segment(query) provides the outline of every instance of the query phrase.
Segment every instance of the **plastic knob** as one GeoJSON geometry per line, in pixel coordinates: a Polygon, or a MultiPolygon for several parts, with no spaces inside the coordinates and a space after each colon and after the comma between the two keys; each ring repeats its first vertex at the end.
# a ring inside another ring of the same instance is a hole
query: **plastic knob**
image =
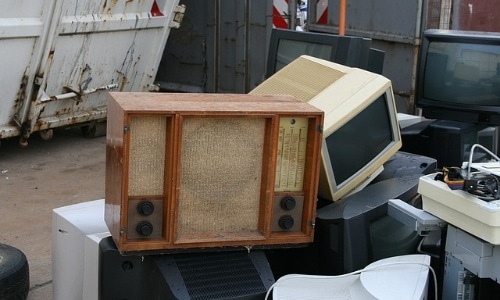
{"type": "Polygon", "coordinates": [[[294,224],[294,220],[292,216],[289,215],[285,215],[280,218],[278,222],[279,227],[284,230],[288,230],[292,228],[294,224]]]}
{"type": "Polygon", "coordinates": [[[283,209],[288,211],[294,209],[296,205],[296,201],[293,197],[289,196],[287,196],[280,200],[280,205],[282,208],[283,209]]]}
{"type": "Polygon", "coordinates": [[[137,206],[139,213],[144,216],[148,216],[152,214],[154,211],[154,206],[152,202],[148,201],[141,201],[137,206]]]}
{"type": "Polygon", "coordinates": [[[150,222],[146,221],[139,222],[136,228],[137,231],[140,236],[144,236],[145,237],[151,235],[153,231],[153,226],[150,222]]]}
{"type": "Polygon", "coordinates": [[[121,266],[124,271],[129,271],[133,269],[134,267],[132,262],[127,260],[128,261],[124,261],[121,266]]]}

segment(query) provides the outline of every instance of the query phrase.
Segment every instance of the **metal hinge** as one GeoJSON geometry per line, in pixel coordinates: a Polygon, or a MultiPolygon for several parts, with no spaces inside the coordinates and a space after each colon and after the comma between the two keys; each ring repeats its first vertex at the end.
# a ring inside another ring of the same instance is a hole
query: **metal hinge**
{"type": "Polygon", "coordinates": [[[105,90],[110,90],[118,88],[118,84],[109,84],[109,85],[88,89],[83,90],[79,90],[79,87],[69,87],[71,86],[64,87],[65,89],[70,91],[70,92],[58,95],[52,96],[48,97],[50,98],[40,99],[42,103],[60,100],[67,99],[74,99],[77,101],[82,101],[81,96],[90,94],[105,90]]]}
{"type": "Polygon", "coordinates": [[[313,220],[309,220],[307,223],[309,224],[307,225],[313,228],[315,228],[315,222],[313,220]]]}
{"type": "Polygon", "coordinates": [[[187,7],[183,4],[175,7],[174,11],[173,9],[174,15],[169,27],[172,28],[179,29],[181,24],[185,13],[186,8],[187,7]]]}
{"type": "Polygon", "coordinates": [[[147,86],[147,90],[150,92],[159,92],[160,90],[160,86],[157,84],[150,84],[147,86]]]}
{"type": "Polygon", "coordinates": [[[128,124],[124,126],[124,131],[123,129],[124,134],[127,134],[130,130],[130,125],[128,124]]]}
{"type": "Polygon", "coordinates": [[[43,77],[41,76],[36,76],[34,79],[34,84],[39,86],[42,85],[43,81],[43,77]]]}

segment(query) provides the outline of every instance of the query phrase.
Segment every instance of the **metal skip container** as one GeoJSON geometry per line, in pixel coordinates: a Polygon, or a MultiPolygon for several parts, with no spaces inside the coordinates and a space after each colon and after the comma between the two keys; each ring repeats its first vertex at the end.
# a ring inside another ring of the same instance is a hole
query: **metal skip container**
{"type": "Polygon", "coordinates": [[[139,1],[117,0],[91,0],[87,1],[69,0],[22,1],[16,0],[0,0],[0,106],[0,139],[19,136],[20,145],[25,146],[31,134],[38,131],[43,139],[51,138],[53,128],[77,124],[95,124],[106,119],[108,91],[147,91],[155,89],[153,84],[167,38],[172,28],[179,28],[185,8],[178,5],[179,0],[147,0],[139,1]]]}

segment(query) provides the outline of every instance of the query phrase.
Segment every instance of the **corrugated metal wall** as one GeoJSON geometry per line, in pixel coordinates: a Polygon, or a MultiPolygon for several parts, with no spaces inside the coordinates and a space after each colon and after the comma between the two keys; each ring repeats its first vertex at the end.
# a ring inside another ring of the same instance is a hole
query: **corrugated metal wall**
{"type": "MultiPolygon", "coordinates": [[[[386,52],[383,75],[391,79],[395,92],[398,111],[406,113],[414,113],[415,77],[422,32],[426,29],[433,28],[484,31],[500,31],[500,16],[497,12],[500,5],[500,0],[424,0],[410,1],[388,0],[347,0],[345,34],[373,38],[372,47],[378,48],[386,52]]],[[[320,24],[313,19],[308,19],[308,30],[338,33],[340,0],[328,0],[328,19],[326,24],[320,24]]]]}
{"type": "Polygon", "coordinates": [[[262,81],[264,76],[267,53],[267,46],[272,26],[272,0],[213,0],[207,1],[183,0],[180,4],[185,4],[187,8],[181,28],[170,35],[156,79],[162,90],[189,92],[245,93],[252,89],[262,81]]]}
{"type": "MultiPolygon", "coordinates": [[[[267,57],[267,46],[272,26],[273,0],[210,0],[206,1],[184,0],[180,2],[188,7],[181,28],[170,34],[157,77],[157,81],[163,90],[187,92],[227,92],[246,93],[262,81],[267,57]]],[[[500,0],[423,0],[411,1],[389,0],[347,0],[346,34],[372,38],[372,47],[386,51],[383,75],[392,80],[399,112],[414,113],[414,96],[416,71],[422,31],[429,28],[500,31],[500,14],[496,13],[500,0]]],[[[338,33],[340,0],[328,0],[326,8],[326,0],[309,0],[314,3],[309,5],[307,30],[338,33]],[[320,2],[320,10],[317,17],[311,13],[311,9],[317,10],[320,2]],[[319,15],[324,16],[319,22],[319,15]]]]}
{"type": "Polygon", "coordinates": [[[485,31],[500,32],[500,16],[499,12],[500,8],[500,0],[491,0],[487,1],[483,0],[454,0],[453,10],[452,29],[479,31],[485,31]]]}

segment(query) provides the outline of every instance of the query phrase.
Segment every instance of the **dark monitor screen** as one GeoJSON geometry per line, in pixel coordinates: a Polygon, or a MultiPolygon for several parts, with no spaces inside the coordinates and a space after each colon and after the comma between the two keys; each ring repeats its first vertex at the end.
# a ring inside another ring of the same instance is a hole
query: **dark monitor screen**
{"type": "Polygon", "coordinates": [[[492,33],[470,32],[447,30],[429,30],[424,33],[424,40],[422,45],[417,86],[417,95],[416,100],[417,106],[421,107],[424,116],[431,119],[440,119],[476,123],[482,123],[496,125],[500,125],[500,33],[492,33]]]}
{"type": "Polygon", "coordinates": [[[326,142],[331,163],[337,185],[340,185],[366,166],[394,141],[393,132],[386,100],[385,93],[366,108],[326,138],[326,142]]]}
{"type": "Polygon", "coordinates": [[[323,44],[311,42],[302,41],[298,40],[282,39],[278,41],[278,48],[276,56],[275,66],[274,71],[278,71],[303,54],[307,54],[311,56],[327,60],[331,60],[330,59],[333,49],[333,45],[323,44]]]}
{"type": "Polygon", "coordinates": [[[448,43],[435,41],[430,44],[428,50],[428,58],[424,68],[427,70],[424,83],[424,97],[436,101],[447,102],[447,101],[466,104],[493,105],[498,105],[500,102],[500,45],[479,45],[464,43],[448,43]]]}

